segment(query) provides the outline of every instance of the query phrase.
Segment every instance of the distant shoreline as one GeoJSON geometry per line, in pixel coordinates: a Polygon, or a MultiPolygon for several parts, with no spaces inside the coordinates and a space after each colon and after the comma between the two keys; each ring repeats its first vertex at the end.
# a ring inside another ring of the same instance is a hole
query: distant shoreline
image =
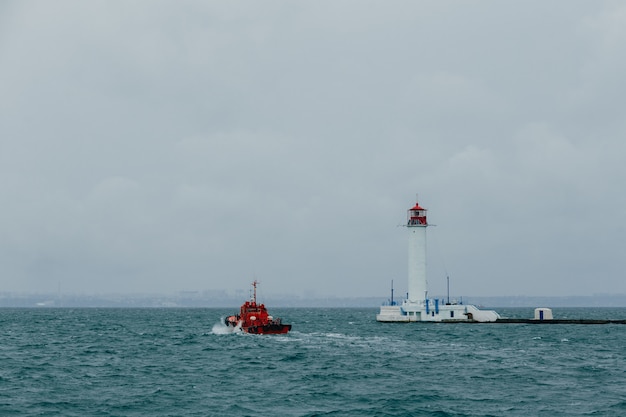
{"type": "MultiPolygon", "coordinates": [[[[13,307],[90,307],[187,308],[237,308],[241,305],[242,297],[229,296],[225,294],[183,293],[171,295],[114,294],[88,295],[24,294],[0,292],[0,308],[13,307]]],[[[492,308],[541,307],[626,307],[626,294],[612,295],[573,296],[551,297],[523,296],[475,297],[470,296],[459,298],[463,303],[492,308]]],[[[277,296],[273,297],[263,297],[261,301],[275,308],[288,308],[292,307],[315,308],[349,307],[364,308],[370,307],[375,308],[387,301],[385,297],[315,297],[307,298],[296,296],[277,296]]]]}

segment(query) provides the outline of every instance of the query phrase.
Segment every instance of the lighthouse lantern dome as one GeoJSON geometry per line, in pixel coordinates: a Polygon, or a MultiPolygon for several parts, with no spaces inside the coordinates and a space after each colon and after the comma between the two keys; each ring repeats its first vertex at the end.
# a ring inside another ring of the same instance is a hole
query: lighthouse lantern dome
{"type": "Polygon", "coordinates": [[[427,226],[427,214],[426,216],[427,209],[423,208],[416,202],[415,206],[409,209],[407,215],[407,226],[427,226]]]}

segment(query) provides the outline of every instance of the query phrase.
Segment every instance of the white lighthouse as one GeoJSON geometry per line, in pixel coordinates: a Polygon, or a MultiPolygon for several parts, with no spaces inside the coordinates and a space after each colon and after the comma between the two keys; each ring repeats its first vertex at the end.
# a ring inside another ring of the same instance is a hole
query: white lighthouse
{"type": "Polygon", "coordinates": [[[450,322],[469,321],[488,322],[497,320],[500,316],[494,311],[479,310],[476,306],[453,303],[442,299],[429,299],[426,272],[426,232],[428,225],[426,210],[417,203],[407,211],[408,249],[408,297],[399,305],[392,301],[389,305],[380,306],[380,312],[375,318],[380,322],[450,322]]]}
{"type": "Polygon", "coordinates": [[[408,241],[408,300],[412,303],[423,304],[427,298],[426,259],[426,230],[428,226],[426,212],[427,210],[421,207],[417,203],[407,211],[407,226],[409,234],[408,241]]]}

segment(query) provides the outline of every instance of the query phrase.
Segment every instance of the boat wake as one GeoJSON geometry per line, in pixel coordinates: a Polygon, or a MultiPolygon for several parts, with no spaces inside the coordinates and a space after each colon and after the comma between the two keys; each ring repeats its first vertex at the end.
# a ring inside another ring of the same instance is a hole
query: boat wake
{"type": "Polygon", "coordinates": [[[241,331],[241,326],[239,323],[238,325],[234,327],[225,325],[223,317],[219,322],[214,324],[212,328],[211,333],[217,335],[223,335],[235,333],[240,333],[241,331]]]}

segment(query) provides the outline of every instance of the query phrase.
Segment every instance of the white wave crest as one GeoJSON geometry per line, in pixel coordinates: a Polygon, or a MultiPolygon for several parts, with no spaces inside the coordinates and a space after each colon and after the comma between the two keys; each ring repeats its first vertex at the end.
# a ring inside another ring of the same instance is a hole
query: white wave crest
{"type": "Polygon", "coordinates": [[[237,333],[241,332],[241,323],[238,323],[236,327],[227,326],[224,322],[224,321],[223,317],[219,322],[214,324],[211,331],[212,334],[220,335],[224,335],[228,334],[237,333]]]}

